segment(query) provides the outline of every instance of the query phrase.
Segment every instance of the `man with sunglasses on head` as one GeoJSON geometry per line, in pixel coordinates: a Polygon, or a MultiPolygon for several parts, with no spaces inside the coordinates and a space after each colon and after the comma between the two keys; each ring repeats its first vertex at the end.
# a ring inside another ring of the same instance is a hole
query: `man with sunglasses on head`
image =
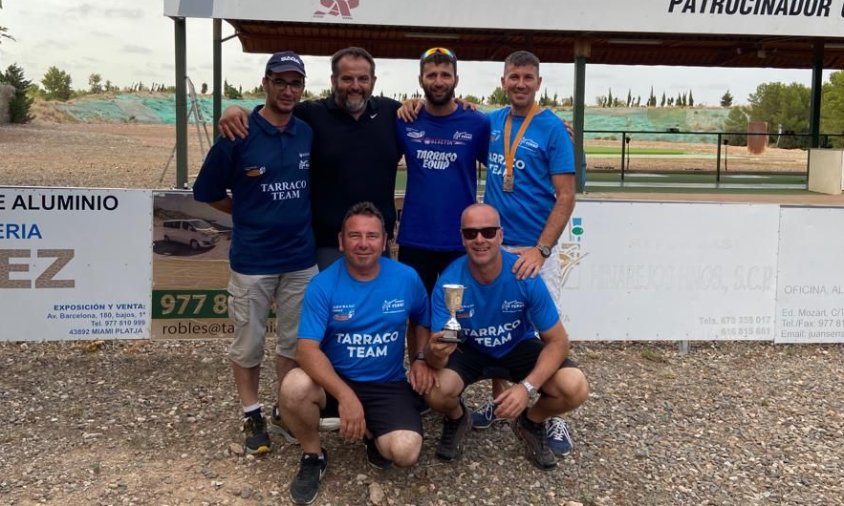
{"type": "MultiPolygon", "coordinates": [[[[277,318],[277,341],[275,359],[279,388],[285,376],[296,364],[297,326],[305,287],[317,271],[314,240],[311,231],[310,184],[310,154],[313,135],[310,127],[292,114],[303,93],[305,82],[305,69],[301,58],[293,52],[285,51],[272,55],[266,65],[262,85],[266,95],[265,105],[254,108],[250,116],[253,127],[246,138],[233,141],[220,137],[208,153],[193,187],[194,198],[232,216],[233,230],[229,254],[231,274],[228,289],[228,312],[234,324],[234,339],[228,351],[237,390],[244,413],[245,451],[251,455],[270,451],[271,445],[258,396],[260,370],[264,355],[264,340],[270,307],[275,303],[277,318]]],[[[288,440],[293,438],[280,427],[288,440]]]]}
{"type": "Polygon", "coordinates": [[[498,417],[513,419],[511,428],[524,445],[531,462],[541,469],[551,469],[557,465],[556,457],[548,445],[545,423],[549,418],[577,408],[587,399],[589,390],[585,376],[568,357],[568,337],[559,317],[554,301],[541,277],[519,277],[513,270],[520,257],[501,248],[505,235],[497,210],[488,204],[473,204],[462,213],[461,226],[462,241],[467,254],[453,263],[442,273],[432,294],[431,329],[442,329],[451,316],[444,301],[443,285],[464,285],[461,307],[455,313],[461,327],[459,344],[441,341],[445,333],[441,331],[432,334],[425,351],[427,364],[437,370],[437,385],[425,398],[431,408],[444,414],[442,434],[436,452],[438,458],[449,461],[459,458],[463,449],[463,440],[472,425],[471,411],[464,404],[461,396],[466,387],[484,378],[501,378],[515,383],[494,398],[498,417]]]}
{"type": "Polygon", "coordinates": [[[407,186],[397,241],[399,245],[398,260],[414,268],[430,293],[439,274],[455,259],[464,254],[458,228],[461,211],[476,201],[477,187],[476,162],[485,163],[488,154],[489,132],[489,120],[483,113],[460,106],[455,99],[455,88],[458,83],[456,56],[449,48],[435,47],[424,52],[420,59],[419,83],[425,95],[424,105],[414,121],[396,120],[397,135],[407,165],[407,186]]]}
{"type": "MultiPolygon", "coordinates": [[[[395,116],[400,103],[391,99],[372,95],[376,80],[374,58],[365,50],[358,47],[349,47],[338,51],[331,57],[331,95],[322,99],[301,102],[294,108],[293,115],[312,127],[314,134],[311,161],[313,228],[317,249],[317,261],[321,271],[343,255],[338,249],[336,240],[346,210],[357,202],[372,201],[384,215],[388,236],[392,238],[396,217],[394,194],[397,168],[401,155],[395,131],[395,116]]],[[[235,105],[226,109],[219,123],[221,134],[231,139],[246,136],[250,122],[245,110],[235,105]]]]}

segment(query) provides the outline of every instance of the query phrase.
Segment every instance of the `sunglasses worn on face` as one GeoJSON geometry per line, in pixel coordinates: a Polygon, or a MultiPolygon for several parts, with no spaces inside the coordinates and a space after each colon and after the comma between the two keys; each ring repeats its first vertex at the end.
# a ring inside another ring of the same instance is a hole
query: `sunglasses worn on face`
{"type": "Polygon", "coordinates": [[[485,227],[483,228],[462,228],[461,231],[463,237],[467,240],[475,240],[480,232],[483,238],[490,239],[495,237],[500,227],[485,227]]]}
{"type": "Polygon", "coordinates": [[[449,60],[453,61],[457,60],[455,54],[450,50],[446,48],[440,47],[435,47],[429,49],[422,54],[420,60],[423,61],[437,54],[445,55],[449,60]]]}

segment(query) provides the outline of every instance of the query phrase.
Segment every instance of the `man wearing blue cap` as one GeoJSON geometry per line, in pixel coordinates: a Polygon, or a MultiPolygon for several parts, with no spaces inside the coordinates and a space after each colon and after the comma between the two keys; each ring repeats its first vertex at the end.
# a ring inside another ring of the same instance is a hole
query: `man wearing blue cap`
{"type": "Polygon", "coordinates": [[[229,257],[231,273],[228,288],[228,310],[235,327],[234,338],[228,353],[244,415],[245,451],[250,454],[266,453],[271,446],[258,396],[260,369],[263,359],[267,317],[274,301],[277,318],[276,368],[279,385],[286,374],[296,365],[297,327],[305,287],[317,271],[314,238],[311,230],[310,155],[313,137],[312,129],[292,114],[303,93],[306,75],[303,60],[292,51],[274,53],[266,64],[262,85],[267,100],[251,112],[250,123],[254,126],[245,138],[232,141],[220,136],[209,152],[193,187],[194,198],[232,216],[233,228],[229,257]]]}

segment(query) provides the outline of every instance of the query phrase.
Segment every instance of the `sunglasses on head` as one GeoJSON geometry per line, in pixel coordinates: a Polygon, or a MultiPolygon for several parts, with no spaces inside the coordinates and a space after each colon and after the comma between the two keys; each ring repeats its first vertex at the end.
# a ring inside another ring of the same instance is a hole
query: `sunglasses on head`
{"type": "Polygon", "coordinates": [[[461,231],[463,237],[467,240],[475,240],[480,232],[483,238],[490,239],[494,238],[501,227],[494,227],[472,228],[462,228],[461,231]]]}
{"type": "Polygon", "coordinates": [[[437,54],[440,54],[445,56],[452,61],[456,61],[456,55],[452,51],[447,48],[439,47],[433,47],[424,52],[419,60],[423,61],[437,54]]]}

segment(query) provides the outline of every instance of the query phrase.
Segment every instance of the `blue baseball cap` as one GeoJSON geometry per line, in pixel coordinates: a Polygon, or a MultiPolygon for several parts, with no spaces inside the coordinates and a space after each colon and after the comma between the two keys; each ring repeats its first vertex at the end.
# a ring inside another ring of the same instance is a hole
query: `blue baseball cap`
{"type": "Polygon", "coordinates": [[[276,73],[291,71],[301,74],[303,77],[306,76],[304,64],[301,58],[295,53],[291,51],[285,51],[273,54],[268,61],[266,65],[265,74],[276,73]]]}

